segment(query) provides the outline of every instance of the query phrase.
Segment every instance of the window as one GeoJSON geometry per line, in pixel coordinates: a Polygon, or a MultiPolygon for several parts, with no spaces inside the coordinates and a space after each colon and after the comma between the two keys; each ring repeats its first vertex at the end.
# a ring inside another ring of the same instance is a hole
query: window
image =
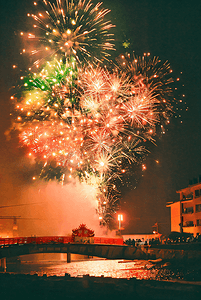
{"type": "Polygon", "coordinates": [[[190,227],[194,226],[194,225],[193,221],[186,221],[185,223],[184,221],[183,227],[190,227]]]}
{"type": "Polygon", "coordinates": [[[195,190],[195,198],[201,196],[201,189],[197,190],[195,190]]]}
{"type": "Polygon", "coordinates": [[[196,221],[196,225],[199,226],[201,226],[201,219],[197,219],[196,221]]]}
{"type": "Polygon", "coordinates": [[[184,214],[193,213],[194,211],[193,207],[185,207],[184,206],[183,211],[184,214]]]}
{"type": "Polygon", "coordinates": [[[196,207],[196,212],[201,212],[201,204],[197,204],[196,207]]]}

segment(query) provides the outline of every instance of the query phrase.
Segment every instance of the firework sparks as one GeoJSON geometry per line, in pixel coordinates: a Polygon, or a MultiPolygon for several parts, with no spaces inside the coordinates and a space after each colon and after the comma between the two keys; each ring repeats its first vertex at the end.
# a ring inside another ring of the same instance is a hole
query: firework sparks
{"type": "MultiPolygon", "coordinates": [[[[54,64],[49,61],[39,74],[24,79],[23,90],[20,100],[16,102],[16,123],[21,130],[20,141],[27,146],[32,154],[44,161],[41,177],[48,179],[48,164],[52,174],[52,160],[57,162],[56,168],[65,168],[68,180],[77,176],[86,182],[95,182],[91,179],[96,177],[100,187],[103,182],[109,186],[114,184],[116,179],[121,179],[129,170],[128,165],[141,161],[147,151],[143,145],[144,141],[149,140],[153,141],[153,136],[157,133],[156,126],[162,125],[160,114],[165,115],[160,105],[160,99],[157,86],[161,90],[162,86],[152,83],[147,76],[144,80],[140,75],[131,78],[129,72],[121,73],[111,73],[105,68],[91,66],[80,69],[75,68],[75,62],[71,61],[68,65],[54,60],[54,64]]],[[[62,177],[61,169],[56,169],[56,177],[62,177]]]]}
{"type": "MultiPolygon", "coordinates": [[[[98,186],[100,193],[97,197],[98,201],[98,212],[107,224],[117,206],[117,181],[122,180],[133,164],[141,163],[148,152],[144,145],[147,140],[153,142],[158,132],[158,126],[164,133],[164,125],[168,122],[172,113],[171,90],[170,85],[172,81],[169,63],[162,64],[158,58],[151,59],[148,55],[139,58],[129,54],[120,56],[118,60],[118,66],[114,65],[111,72],[105,66],[90,64],[82,65],[78,62],[91,58],[96,61],[100,61],[107,55],[106,51],[114,48],[110,42],[112,38],[108,31],[112,26],[110,21],[104,21],[104,17],[109,11],[100,8],[101,2],[94,6],[90,1],[68,1],[58,0],[54,3],[44,0],[45,12],[31,15],[36,22],[35,27],[41,35],[30,34],[29,39],[38,42],[40,51],[54,57],[35,72],[21,78],[20,89],[11,97],[15,107],[13,115],[15,129],[19,130],[20,142],[28,147],[30,156],[36,157],[42,161],[43,165],[40,177],[47,180],[54,178],[63,182],[77,177],[88,184],[98,186]]],[[[39,50],[34,50],[32,54],[37,54],[39,50]]],[[[142,170],[147,169],[143,163],[142,170]]]]}
{"type": "Polygon", "coordinates": [[[132,126],[145,127],[148,123],[148,126],[154,126],[158,119],[156,110],[155,105],[158,102],[153,100],[155,100],[152,96],[145,92],[140,96],[141,95],[130,97],[132,98],[128,101],[122,104],[121,109],[123,116],[124,119],[128,121],[131,125],[132,126]]]}
{"type": "MultiPolygon", "coordinates": [[[[34,24],[33,22],[34,33],[27,33],[28,40],[34,44],[35,48],[31,50],[31,54],[37,57],[43,56],[40,59],[36,58],[34,63],[37,67],[42,60],[55,55],[59,55],[66,58],[70,56],[74,56],[78,62],[89,61],[91,58],[96,61],[101,61],[109,56],[108,50],[114,50],[113,40],[113,35],[109,31],[113,26],[110,21],[105,20],[105,16],[110,12],[108,9],[101,8],[102,3],[98,3],[95,5],[89,0],[88,1],[84,0],[57,0],[52,3],[50,1],[42,0],[38,3],[42,5],[42,11],[27,15],[33,18],[34,24]]],[[[25,35],[22,31],[21,34],[24,38],[25,35]]],[[[37,9],[41,5],[37,5],[37,9]]]]}

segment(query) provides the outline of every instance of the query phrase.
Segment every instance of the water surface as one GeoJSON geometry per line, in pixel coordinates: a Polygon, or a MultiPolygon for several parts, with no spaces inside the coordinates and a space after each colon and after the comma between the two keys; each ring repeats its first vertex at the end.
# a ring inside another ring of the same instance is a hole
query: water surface
{"type": "Polygon", "coordinates": [[[37,274],[42,277],[45,273],[48,276],[65,276],[66,272],[72,277],[77,277],[87,275],[100,277],[100,276],[116,278],[135,278],[139,279],[166,280],[178,280],[201,281],[201,268],[200,264],[180,263],[176,263],[172,264],[164,261],[154,263],[146,260],[136,260],[132,261],[116,260],[111,260],[95,258],[89,258],[87,259],[80,256],[75,258],[71,263],[65,263],[67,261],[61,258],[59,260],[49,259],[44,260],[39,258],[31,260],[24,257],[21,263],[7,263],[7,272],[29,274],[37,274]]]}

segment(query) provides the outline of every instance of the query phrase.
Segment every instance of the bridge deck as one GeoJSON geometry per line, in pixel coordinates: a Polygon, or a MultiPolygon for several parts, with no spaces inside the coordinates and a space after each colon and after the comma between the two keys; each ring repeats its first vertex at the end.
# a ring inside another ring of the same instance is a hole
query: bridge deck
{"type": "Polygon", "coordinates": [[[135,247],[130,247],[122,245],[114,245],[92,244],[86,244],[71,243],[67,244],[33,244],[15,245],[5,246],[0,249],[0,258],[6,258],[24,255],[30,254],[43,253],[69,253],[85,255],[98,257],[112,259],[132,259],[136,258],[140,259],[147,258],[146,254],[141,250],[135,247]]]}

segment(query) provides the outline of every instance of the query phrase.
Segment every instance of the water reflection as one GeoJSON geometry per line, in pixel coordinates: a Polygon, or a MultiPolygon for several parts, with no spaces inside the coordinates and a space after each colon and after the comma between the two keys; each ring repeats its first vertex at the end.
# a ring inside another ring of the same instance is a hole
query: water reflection
{"type": "Polygon", "coordinates": [[[35,256],[35,260],[25,260],[18,264],[10,263],[7,264],[7,272],[21,273],[26,274],[37,274],[42,277],[45,273],[48,276],[65,276],[66,272],[72,277],[77,277],[85,275],[100,277],[100,276],[116,278],[132,278],[134,277],[138,279],[171,280],[178,280],[201,281],[201,266],[197,262],[195,265],[189,264],[172,264],[163,262],[157,263],[150,262],[146,260],[137,260],[131,261],[98,259],[98,258],[85,259],[81,256],[74,257],[74,261],[70,263],[66,263],[66,258],[62,257],[58,260],[48,257],[35,256]]]}
{"type": "Polygon", "coordinates": [[[19,264],[18,266],[14,264],[7,264],[7,272],[23,273],[30,274],[37,274],[42,277],[45,273],[48,276],[65,276],[65,273],[69,273],[71,277],[76,277],[86,275],[94,276],[101,277],[99,276],[118,278],[130,278],[134,277],[140,279],[144,279],[153,278],[154,274],[153,270],[147,268],[148,264],[149,265],[147,261],[136,261],[124,263],[123,261],[117,260],[103,260],[91,259],[93,260],[75,261],[68,264],[65,262],[48,262],[40,261],[32,263],[30,262],[19,264]]]}
{"type": "Polygon", "coordinates": [[[51,275],[63,276],[65,273],[69,273],[73,277],[77,277],[77,276],[89,274],[91,276],[100,276],[118,278],[130,278],[135,277],[139,279],[145,279],[150,277],[150,270],[145,269],[146,264],[144,261],[129,263],[119,263],[119,260],[100,260],[96,261],[92,260],[90,261],[74,262],[70,264],[50,266],[45,270],[46,274],[51,275]]]}

